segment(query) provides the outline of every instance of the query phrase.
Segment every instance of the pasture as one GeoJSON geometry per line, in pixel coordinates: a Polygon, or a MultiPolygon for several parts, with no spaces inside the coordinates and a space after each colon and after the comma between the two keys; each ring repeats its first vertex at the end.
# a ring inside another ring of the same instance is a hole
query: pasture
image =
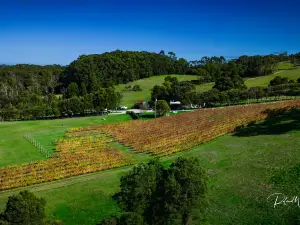
{"type": "MultiPolygon", "coordinates": [[[[149,101],[151,97],[151,89],[156,85],[161,85],[164,81],[165,77],[169,75],[162,75],[164,76],[155,76],[148,78],[143,79],[134,81],[127,84],[121,84],[116,86],[116,90],[120,92],[123,96],[120,105],[124,105],[130,107],[139,100],[149,101]],[[129,85],[133,86],[136,85],[140,85],[142,91],[124,91],[125,87],[129,85]]],[[[180,81],[187,81],[199,79],[197,75],[178,75],[174,74],[176,75],[170,75],[169,76],[176,77],[180,81]]]]}
{"type": "MultiPolygon", "coordinates": [[[[297,81],[298,78],[300,78],[300,68],[298,68],[294,69],[280,70],[271,75],[258,77],[250,78],[245,79],[245,83],[248,88],[251,87],[261,86],[262,87],[266,87],[270,84],[268,83],[277,76],[286,77],[288,77],[288,79],[293,79],[291,80],[297,81]]],[[[214,83],[204,83],[206,84],[197,85],[196,88],[198,92],[202,92],[210,90],[214,85],[214,83]]]]}
{"type": "Polygon", "coordinates": [[[289,61],[282,61],[284,62],[279,62],[277,65],[276,69],[279,70],[284,70],[293,69],[296,67],[289,61]]]}
{"type": "MultiPolygon", "coordinates": [[[[137,80],[130,83],[126,84],[117,85],[115,89],[122,93],[123,96],[120,104],[125,106],[130,107],[139,100],[149,101],[151,97],[151,90],[154,85],[160,85],[164,82],[164,78],[168,75],[162,76],[154,76],[150,78],[146,78],[141,80],[137,80]],[[140,85],[143,91],[124,91],[124,88],[129,85],[140,85]]],[[[300,76],[300,68],[294,68],[291,63],[287,62],[283,62],[278,64],[278,71],[271,75],[259,77],[245,79],[245,84],[249,87],[253,87],[258,86],[267,87],[269,83],[274,77],[278,76],[287,77],[296,81],[300,76]]],[[[199,85],[196,85],[196,90],[198,93],[205,92],[211,90],[215,83],[211,82],[212,83],[207,83],[199,85]]],[[[198,75],[169,75],[177,77],[179,81],[185,81],[194,80],[198,79],[198,75]]]]}
{"type": "MultiPolygon", "coordinates": [[[[198,157],[209,174],[209,195],[210,205],[208,213],[208,223],[213,224],[246,224],[275,223],[279,221],[284,224],[278,210],[274,210],[272,203],[266,201],[267,197],[275,190],[268,182],[274,168],[285,167],[298,163],[299,154],[298,147],[300,143],[299,110],[295,109],[276,117],[270,118],[239,130],[235,133],[220,137],[208,143],[197,146],[189,150],[162,157],[161,161],[167,166],[178,156],[188,157],[193,156],[198,157]]],[[[0,208],[3,208],[8,196],[22,189],[27,189],[47,199],[47,210],[49,215],[62,220],[67,224],[95,224],[104,216],[120,214],[120,210],[111,197],[119,188],[119,178],[133,166],[118,168],[69,178],[49,183],[45,183],[27,187],[0,192],[0,208]]],[[[127,115],[120,115],[116,116],[110,115],[103,121],[101,117],[65,119],[64,127],[73,127],[102,124],[128,120],[127,115]]],[[[42,131],[48,126],[53,132],[57,129],[62,133],[61,120],[56,121],[30,121],[36,124],[26,125],[25,132],[42,131]]],[[[30,122],[15,122],[6,124],[11,124],[11,128],[30,122]]],[[[51,141],[49,137],[44,137],[45,143],[51,141]]],[[[148,159],[140,157],[141,162],[148,159]]],[[[22,139],[22,130],[18,137],[22,139]]]]}
{"type": "Polygon", "coordinates": [[[131,116],[124,114],[126,115],[113,115],[101,117],[87,117],[63,119],[51,120],[38,120],[34,121],[12,122],[0,122],[0,167],[13,164],[29,163],[30,162],[36,160],[46,159],[46,156],[40,153],[29,141],[24,138],[24,134],[30,134],[30,136],[36,140],[49,151],[53,151],[55,144],[55,140],[56,140],[65,135],[65,131],[69,128],[74,127],[104,124],[123,121],[130,120],[131,116]]]}
{"type": "Polygon", "coordinates": [[[296,69],[290,70],[281,70],[271,75],[267,76],[260,77],[254,78],[250,78],[246,80],[245,81],[245,82],[248,87],[261,86],[265,87],[269,85],[270,80],[274,79],[276,76],[287,77],[289,78],[287,79],[293,79],[291,80],[297,81],[298,78],[300,78],[300,68],[296,69]]]}

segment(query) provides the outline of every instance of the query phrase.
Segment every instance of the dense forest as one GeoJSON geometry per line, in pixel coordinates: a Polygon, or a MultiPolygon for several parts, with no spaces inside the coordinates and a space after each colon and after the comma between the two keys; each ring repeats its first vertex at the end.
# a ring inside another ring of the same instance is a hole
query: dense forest
{"type": "Polygon", "coordinates": [[[88,92],[92,92],[96,90],[100,87],[109,87],[116,84],[123,84],[132,81],[158,75],[170,74],[174,73],[185,74],[190,64],[184,59],[177,59],[175,54],[170,52],[168,56],[162,51],[158,54],[145,52],[116,51],[97,55],[83,55],[66,67],[66,70],[61,78],[61,82],[66,85],[70,84],[71,82],[75,82],[79,86],[85,84],[88,92]]]}
{"type": "MultiPolygon", "coordinates": [[[[193,74],[198,83],[215,82],[215,88],[221,92],[233,89],[245,89],[242,78],[267,75],[273,73],[278,62],[289,60],[296,65],[300,65],[300,53],[289,56],[286,52],[278,55],[254,56],[244,56],[231,60],[227,60],[223,57],[203,57],[199,60],[189,62],[182,58],[178,58],[174,52],[166,52],[162,51],[158,53],[127,51],[118,51],[108,52],[102,54],[82,55],[67,66],[53,65],[44,66],[23,64],[11,65],[0,65],[0,116],[1,120],[14,119],[31,119],[48,118],[99,113],[106,108],[114,108],[118,106],[121,96],[112,88],[117,84],[121,84],[140,79],[158,75],[175,74],[193,74]]],[[[188,90],[196,100],[193,86],[186,83],[175,83],[169,90],[170,98],[185,100],[187,97],[187,102],[191,102],[189,94],[185,99],[174,96],[174,94],[184,96],[183,90],[188,90]],[[179,91],[175,93],[177,87],[179,91]]],[[[166,85],[173,85],[169,80],[166,85]]]]}

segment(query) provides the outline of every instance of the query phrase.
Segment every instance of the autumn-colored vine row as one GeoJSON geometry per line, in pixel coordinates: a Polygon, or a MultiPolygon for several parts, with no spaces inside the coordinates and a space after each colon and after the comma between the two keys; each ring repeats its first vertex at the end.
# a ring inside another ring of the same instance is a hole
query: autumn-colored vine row
{"type": "Polygon", "coordinates": [[[58,141],[57,140],[56,155],[46,160],[38,161],[33,163],[10,166],[0,168],[0,190],[4,190],[19,187],[70,177],[76,175],[83,174],[131,164],[134,163],[129,154],[110,147],[107,145],[114,140],[106,136],[78,136],[77,133],[75,138],[71,131],[67,133],[67,137],[58,141]]]}
{"type": "Polygon", "coordinates": [[[143,121],[136,120],[122,123],[71,129],[66,133],[66,138],[57,141],[56,154],[48,159],[28,164],[17,165],[0,168],[0,190],[4,190],[19,187],[70,177],[76,175],[99,171],[105,169],[127,165],[134,163],[132,154],[125,152],[119,150],[111,147],[110,143],[116,140],[138,152],[149,153],[158,156],[168,155],[180,151],[186,150],[225,134],[232,132],[239,126],[246,125],[250,122],[261,120],[278,112],[284,111],[293,108],[300,107],[300,100],[292,100],[279,102],[258,104],[253,104],[242,106],[234,106],[222,108],[199,110],[185,113],[175,116],[164,117],[153,120],[143,121]]]}
{"type": "Polygon", "coordinates": [[[286,110],[300,106],[300,100],[287,101],[239,106],[235,106],[220,108],[193,111],[174,116],[165,117],[154,120],[143,121],[137,120],[124,123],[105,125],[107,126],[90,127],[81,129],[80,132],[107,133],[113,136],[125,145],[130,147],[137,152],[145,152],[160,156],[167,155],[180,151],[189,149],[198,145],[209,141],[217,137],[234,131],[239,126],[246,125],[250,122],[266,119],[265,118],[270,115],[270,111],[275,112],[279,110],[286,110]]]}

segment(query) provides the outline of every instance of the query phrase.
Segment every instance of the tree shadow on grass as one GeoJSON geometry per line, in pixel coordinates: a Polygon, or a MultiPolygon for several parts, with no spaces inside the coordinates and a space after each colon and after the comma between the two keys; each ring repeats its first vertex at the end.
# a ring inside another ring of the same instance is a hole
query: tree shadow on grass
{"type": "Polygon", "coordinates": [[[245,137],[249,136],[266,135],[278,135],[286,133],[293,130],[300,130],[300,109],[292,109],[288,111],[277,111],[271,110],[264,112],[268,114],[268,117],[263,121],[255,123],[250,123],[248,126],[244,127],[239,127],[236,129],[236,133],[234,133],[234,136],[245,137]]]}

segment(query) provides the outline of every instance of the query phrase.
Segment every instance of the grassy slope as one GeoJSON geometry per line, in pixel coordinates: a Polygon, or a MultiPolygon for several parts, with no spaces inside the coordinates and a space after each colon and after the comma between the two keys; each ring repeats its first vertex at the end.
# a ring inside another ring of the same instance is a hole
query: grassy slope
{"type": "Polygon", "coordinates": [[[35,160],[45,159],[45,156],[40,153],[32,144],[22,136],[26,133],[30,133],[32,137],[38,141],[46,148],[51,151],[54,147],[54,141],[60,137],[63,137],[66,129],[72,127],[85,126],[109,123],[130,120],[131,118],[127,115],[111,115],[107,117],[86,117],[68,119],[48,120],[36,121],[14,122],[4,122],[0,123],[0,167],[7,165],[17,164],[29,162],[35,160]],[[106,118],[106,120],[102,119],[106,118]]]}
{"type": "MultiPolygon", "coordinates": [[[[261,86],[266,87],[269,85],[270,80],[277,76],[287,77],[296,81],[299,77],[300,79],[300,68],[296,68],[298,69],[286,70],[282,70],[278,71],[271,75],[258,77],[253,78],[245,79],[245,84],[249,87],[261,86]]],[[[196,87],[198,92],[202,92],[210,90],[214,85],[214,83],[208,83],[200,85],[199,85],[196,87]]]]}
{"type": "MultiPolygon", "coordinates": [[[[151,94],[151,90],[154,85],[162,84],[166,75],[162,76],[157,76],[140,80],[135,81],[128,84],[117,85],[116,88],[118,91],[122,92],[123,97],[121,101],[121,105],[124,105],[130,107],[138,100],[150,100],[151,94]],[[139,84],[143,90],[139,92],[125,91],[122,90],[129,84],[134,85],[139,84]]],[[[291,63],[287,62],[283,62],[278,64],[277,69],[280,70],[272,75],[247,79],[246,78],[245,82],[248,87],[259,86],[268,86],[270,80],[277,76],[282,76],[287,77],[290,79],[297,80],[300,76],[300,68],[296,69],[292,69],[294,68],[291,63]]],[[[196,85],[197,92],[204,92],[210,90],[214,85],[214,83],[207,83],[200,85],[196,85]]],[[[195,75],[169,75],[172,76],[176,76],[179,81],[193,80],[199,78],[195,75]]]]}
{"type": "Polygon", "coordinates": [[[285,62],[281,62],[277,64],[277,68],[275,69],[282,70],[292,69],[296,67],[289,61],[283,61],[285,62]]]}
{"type": "Polygon", "coordinates": [[[260,77],[247,79],[246,82],[245,82],[248,87],[257,86],[268,86],[270,81],[271,80],[277,76],[285,77],[289,77],[288,78],[296,81],[299,77],[300,79],[300,68],[296,69],[290,70],[282,70],[275,73],[271,75],[267,76],[260,77]]]}
{"type": "MultiPolygon", "coordinates": [[[[118,85],[116,86],[116,90],[122,92],[123,97],[121,101],[121,105],[124,105],[129,107],[133,105],[138,100],[150,100],[151,94],[151,89],[152,89],[154,85],[159,85],[163,83],[165,78],[168,75],[164,75],[162,76],[156,76],[135,81],[131,82],[131,83],[118,85]],[[142,91],[137,92],[129,91],[123,91],[124,87],[130,85],[134,86],[132,85],[137,85],[137,84],[141,86],[142,91]]],[[[171,75],[169,76],[176,77],[177,77],[179,81],[184,81],[195,80],[199,77],[195,75],[171,75]]]]}
{"type": "MultiPolygon", "coordinates": [[[[239,132],[235,135],[227,135],[219,138],[209,143],[184,152],[179,153],[161,159],[166,166],[179,156],[197,156],[201,161],[203,166],[209,173],[209,194],[210,206],[208,214],[210,224],[259,224],[263,221],[267,224],[279,222],[280,216],[274,210],[271,203],[266,201],[267,197],[274,192],[266,182],[272,174],[271,168],[292,165],[299,161],[300,153],[297,148],[300,144],[300,112],[296,111],[285,116],[266,120],[266,122],[258,124],[239,132]]],[[[64,221],[66,225],[70,224],[96,224],[102,217],[113,214],[118,214],[120,211],[115,202],[111,201],[111,197],[118,189],[120,176],[132,167],[125,167],[76,177],[59,181],[24,188],[48,199],[47,210],[49,214],[64,221]]],[[[4,207],[7,197],[20,190],[0,192],[0,208],[4,207]]]]}

